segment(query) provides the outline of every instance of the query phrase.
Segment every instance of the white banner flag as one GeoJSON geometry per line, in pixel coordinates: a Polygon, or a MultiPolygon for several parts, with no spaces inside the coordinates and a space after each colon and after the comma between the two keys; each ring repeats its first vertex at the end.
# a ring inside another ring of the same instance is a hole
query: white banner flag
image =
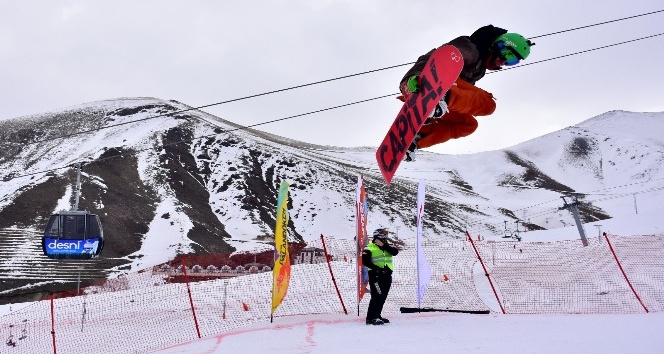
{"type": "Polygon", "coordinates": [[[418,308],[422,307],[420,305],[426,291],[431,275],[431,270],[421,246],[422,234],[422,228],[425,194],[425,181],[420,179],[418,188],[417,209],[417,236],[416,243],[417,259],[418,281],[418,285],[416,290],[418,301],[418,308]]]}

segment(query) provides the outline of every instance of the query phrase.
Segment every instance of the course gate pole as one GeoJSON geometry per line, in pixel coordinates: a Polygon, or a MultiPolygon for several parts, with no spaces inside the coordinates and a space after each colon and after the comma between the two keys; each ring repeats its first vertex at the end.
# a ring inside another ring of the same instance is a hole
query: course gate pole
{"type": "Polygon", "coordinates": [[[186,270],[186,266],[184,262],[184,258],[181,258],[181,263],[185,279],[188,295],[192,312],[196,330],[199,340],[201,336],[194,305],[192,296],[189,283],[188,276],[186,270]]]}
{"type": "Polygon", "coordinates": [[[52,292],[50,295],[50,300],[51,320],[51,332],[52,338],[53,350],[54,354],[57,354],[56,343],[55,328],[54,307],[54,295],[52,292]]]}
{"type": "Polygon", "coordinates": [[[491,278],[487,269],[478,251],[470,234],[469,234],[467,230],[466,233],[467,237],[471,244],[481,265],[492,289],[494,294],[503,314],[505,314],[506,313],[495,288],[491,278]]]}
{"type": "Polygon", "coordinates": [[[321,233],[321,239],[326,260],[332,280],[338,296],[340,300],[344,312],[347,316],[348,313],[342,298],[335,279],[330,263],[330,257],[328,257],[328,253],[326,247],[325,240],[324,242],[324,237],[321,233]]]}
{"type": "Polygon", "coordinates": [[[635,289],[628,278],[626,273],[621,264],[614,250],[606,232],[605,231],[604,235],[610,250],[612,253],[616,262],[626,281],[632,291],[639,302],[646,312],[647,313],[649,313],[649,311],[637,293],[635,289]]]}

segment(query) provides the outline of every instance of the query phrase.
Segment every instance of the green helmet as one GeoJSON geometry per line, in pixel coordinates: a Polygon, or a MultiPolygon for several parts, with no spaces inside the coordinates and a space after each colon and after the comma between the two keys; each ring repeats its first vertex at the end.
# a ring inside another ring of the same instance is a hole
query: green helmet
{"type": "Polygon", "coordinates": [[[526,59],[530,53],[530,49],[533,43],[521,35],[516,33],[506,33],[494,39],[493,46],[501,42],[501,47],[503,46],[511,50],[521,59],[526,59]]]}

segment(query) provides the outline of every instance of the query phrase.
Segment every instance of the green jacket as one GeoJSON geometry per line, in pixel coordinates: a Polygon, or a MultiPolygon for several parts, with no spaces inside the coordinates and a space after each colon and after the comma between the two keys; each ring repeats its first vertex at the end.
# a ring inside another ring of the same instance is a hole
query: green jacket
{"type": "Polygon", "coordinates": [[[385,244],[382,249],[378,247],[375,243],[371,242],[365,248],[363,252],[363,265],[372,270],[376,270],[384,268],[386,264],[390,270],[394,270],[393,260],[393,256],[397,254],[398,250],[392,246],[385,244]]]}

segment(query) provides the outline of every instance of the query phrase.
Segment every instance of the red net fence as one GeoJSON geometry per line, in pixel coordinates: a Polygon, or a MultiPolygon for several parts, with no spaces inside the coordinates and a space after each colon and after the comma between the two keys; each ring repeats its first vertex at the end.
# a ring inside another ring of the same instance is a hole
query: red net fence
{"type": "MultiPolygon", "coordinates": [[[[53,294],[52,298],[37,302],[0,318],[0,332],[4,342],[0,344],[0,353],[139,353],[144,353],[259,322],[269,322],[272,294],[271,252],[254,255],[212,255],[185,257],[140,272],[122,275],[95,286],[69,292],[53,294]]],[[[580,241],[534,243],[427,239],[422,246],[433,273],[421,306],[444,310],[504,312],[508,314],[639,313],[664,312],[664,235],[646,236],[614,236],[589,240],[589,246],[583,247],[580,241]],[[480,261],[484,264],[495,289],[495,295],[489,287],[480,261]]],[[[354,240],[323,238],[291,249],[292,269],[288,294],[273,316],[276,325],[280,317],[310,314],[344,314],[346,308],[349,316],[365,316],[370,294],[357,304],[354,240]]],[[[417,276],[415,246],[407,240],[395,260],[393,283],[383,314],[398,313],[401,307],[417,307],[416,288],[417,276]]]]}
{"type": "Polygon", "coordinates": [[[587,247],[581,246],[581,241],[562,241],[551,243],[476,242],[480,254],[496,286],[498,296],[507,313],[557,314],[562,313],[628,313],[662,312],[664,308],[664,235],[652,236],[641,236],[596,238],[590,239],[587,247]],[[613,246],[612,252],[607,238],[613,246]]]}

